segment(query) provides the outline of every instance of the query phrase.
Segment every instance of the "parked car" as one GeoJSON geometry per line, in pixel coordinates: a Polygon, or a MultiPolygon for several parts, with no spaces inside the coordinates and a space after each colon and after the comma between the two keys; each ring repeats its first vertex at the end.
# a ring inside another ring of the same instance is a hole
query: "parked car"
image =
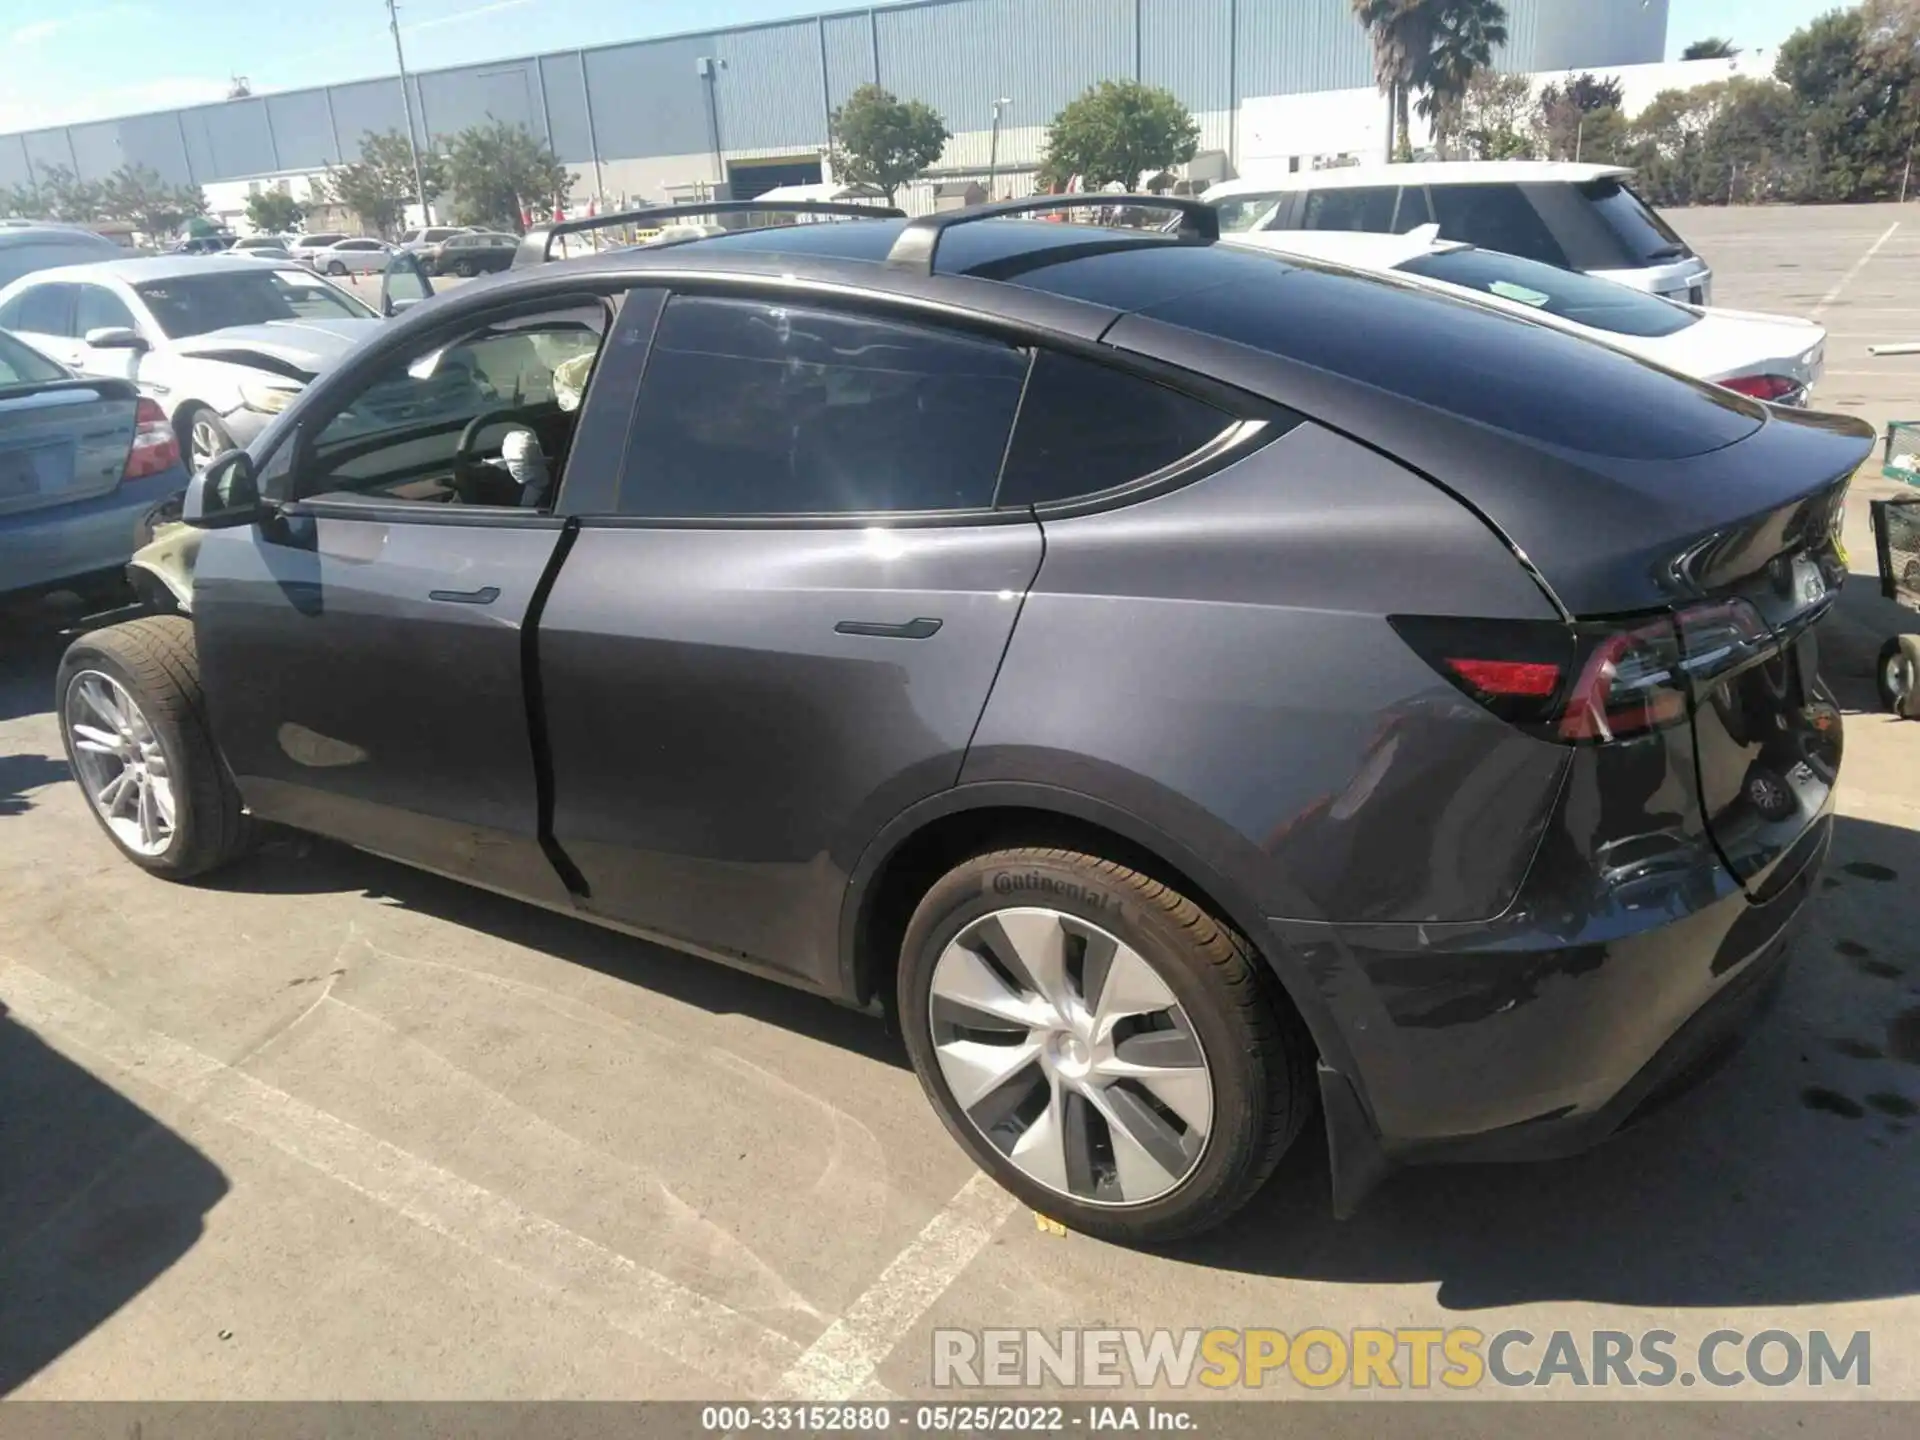
{"type": "Polygon", "coordinates": [[[311,265],[319,252],[338,242],[352,237],[345,232],[317,231],[294,237],[288,248],[296,262],[311,265]]]}
{"type": "Polygon", "coordinates": [[[368,237],[350,237],[314,251],[308,263],[316,270],[330,276],[341,277],[353,274],[377,274],[384,271],[396,248],[384,241],[368,237]]]}
{"type": "Polygon", "coordinates": [[[1631,170],[1623,166],[1504,160],[1500,162],[1436,162],[1341,168],[1222,182],[1209,187],[1204,198],[1219,208],[1224,231],[1334,230],[1402,233],[1435,223],[1444,238],[1612,279],[1637,289],[1696,304],[1712,303],[1712,271],[1661,215],[1630,188],[1631,170]]]}
{"type": "Polygon", "coordinates": [[[272,233],[261,233],[242,237],[234,241],[229,253],[240,254],[258,250],[275,251],[284,254],[288,253],[293,242],[293,237],[272,233]]]}
{"type": "Polygon", "coordinates": [[[211,255],[224,253],[235,245],[236,237],[230,233],[222,233],[185,237],[170,247],[168,253],[190,255],[211,255]]]}
{"type": "Polygon", "coordinates": [[[244,248],[237,247],[229,253],[237,257],[268,261],[283,265],[293,264],[291,252],[284,246],[259,244],[244,248]]]}
{"type": "Polygon", "coordinates": [[[205,875],[245,851],[254,822],[284,822],[866,1007],[893,1011],[927,1096],[961,1146],[1028,1205],[1088,1234],[1139,1242],[1215,1225],[1252,1196],[1317,1108],[1326,1119],[1337,1209],[1397,1162],[1561,1154],[1599,1141],[1701,1068],[1771,992],[1828,847],[1842,727],[1810,637],[1844,575],[1833,532],[1848,480],[1875,438],[1863,422],[1766,406],[1551,328],[1378,276],[1219,244],[1215,211],[1180,200],[1181,235],[1009,219],[1086,202],[1057,196],[943,213],[761,229],[543,267],[557,233],[657,219],[655,211],[566,224],[528,238],[524,269],[421,306],[312,383],[272,433],[195,477],[183,506],[198,556],[168,589],[186,616],[153,616],[76,639],[58,671],[56,714],[88,793],[165,784],[159,823],[132,832],[100,801],[94,811],[123,855],[161,877],[205,875]],[[88,749],[94,692],[154,731],[166,779],[126,749],[88,749]]]}
{"type": "Polygon", "coordinates": [[[47,224],[15,224],[0,222],[0,287],[8,284],[26,274],[54,267],[88,263],[124,257],[127,252],[111,240],[96,233],[76,226],[47,224]]]}
{"type": "Polygon", "coordinates": [[[152,538],[154,515],[178,500],[187,480],[176,438],[159,406],[125,380],[83,379],[10,334],[0,331],[0,595],[84,583],[98,576],[118,576],[134,552],[152,538]]]}
{"type": "Polygon", "coordinates": [[[444,240],[420,249],[417,254],[431,275],[451,274],[465,277],[508,269],[520,240],[518,236],[492,232],[473,232],[453,235],[444,240]]]}
{"type": "Polygon", "coordinates": [[[456,236],[474,233],[474,227],[460,226],[428,226],[407,231],[400,236],[399,247],[420,254],[456,236]]]}
{"type": "Polygon", "coordinates": [[[1819,324],[1796,317],[1689,306],[1593,276],[1436,237],[1432,225],[1402,236],[1332,231],[1258,231],[1229,237],[1230,243],[1380,271],[1564,328],[1761,400],[1804,407],[1824,370],[1826,332],[1819,324]]]}
{"type": "Polygon", "coordinates": [[[346,292],[304,269],[245,258],[167,256],[39,271],[0,290],[0,324],[82,374],[131,380],[163,406],[192,468],[197,470],[225,451],[249,442],[319,373],[380,327],[380,314],[346,292]]]}

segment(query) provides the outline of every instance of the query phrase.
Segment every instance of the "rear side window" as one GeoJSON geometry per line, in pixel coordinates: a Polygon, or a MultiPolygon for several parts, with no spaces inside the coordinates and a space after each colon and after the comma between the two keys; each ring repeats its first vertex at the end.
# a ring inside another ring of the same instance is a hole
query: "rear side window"
{"type": "Polygon", "coordinates": [[[681,296],[670,301],[661,319],[641,388],[620,495],[621,513],[665,518],[836,514],[970,509],[990,506],[1029,366],[1027,353],[1010,345],[864,315],[766,302],[681,296]]]}
{"type": "Polygon", "coordinates": [[[36,285],[10,303],[0,313],[0,328],[36,334],[70,336],[75,286],[63,284],[36,285]]]}
{"type": "Polygon", "coordinates": [[[1337,230],[1391,233],[1399,189],[1390,187],[1342,187],[1317,190],[1307,195],[1303,215],[1296,228],[1316,230],[1337,230]]]}
{"type": "Polygon", "coordinates": [[[1494,185],[1434,185],[1430,191],[1435,220],[1439,223],[1442,238],[1459,241],[1564,268],[1568,262],[1564,250],[1527,196],[1516,185],[1498,184],[1494,185]]]}
{"type": "Polygon", "coordinates": [[[1490,251],[1468,248],[1421,255],[1398,266],[1402,270],[1522,304],[1554,316],[1610,333],[1638,337],[1660,337],[1674,334],[1698,323],[1699,316],[1681,306],[1615,282],[1490,251]]]}
{"type": "Polygon", "coordinates": [[[1277,193],[1241,195],[1219,201],[1214,206],[1220,217],[1220,227],[1223,233],[1243,233],[1265,228],[1284,195],[1277,193]]]}
{"type": "Polygon", "coordinates": [[[1144,379],[1074,356],[1044,350],[1037,354],[996,501],[1001,507],[1048,503],[1099,493],[1164,469],[1205,446],[1233,423],[1232,418],[1210,405],[1144,379]]]}
{"type": "Polygon", "coordinates": [[[1687,256],[1691,252],[1680,237],[1656,211],[1618,180],[1603,179],[1577,187],[1609,229],[1639,264],[1655,264],[1687,256]]]}

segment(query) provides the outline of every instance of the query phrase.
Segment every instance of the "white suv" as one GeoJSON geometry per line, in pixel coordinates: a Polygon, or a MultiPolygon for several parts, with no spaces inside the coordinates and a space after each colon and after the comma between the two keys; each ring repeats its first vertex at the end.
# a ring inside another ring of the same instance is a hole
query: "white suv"
{"type": "Polygon", "coordinates": [[[1204,196],[1220,210],[1222,231],[1325,230],[1401,233],[1437,223],[1441,237],[1619,281],[1640,290],[1692,304],[1712,303],[1712,270],[1629,185],[1631,169],[1571,162],[1434,162],[1321,170],[1222,182],[1211,187],[1204,196]]]}

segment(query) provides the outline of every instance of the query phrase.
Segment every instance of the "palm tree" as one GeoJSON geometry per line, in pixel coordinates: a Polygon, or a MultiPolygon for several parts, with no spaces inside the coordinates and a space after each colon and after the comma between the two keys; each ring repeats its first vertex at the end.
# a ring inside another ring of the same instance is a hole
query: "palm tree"
{"type": "Polygon", "coordinates": [[[1432,124],[1437,146],[1444,159],[1458,129],[1461,104],[1475,75],[1492,67],[1493,52],[1508,42],[1507,11],[1498,0],[1439,0],[1434,17],[1431,47],[1424,64],[1416,67],[1416,80],[1424,85],[1417,111],[1432,124]]]}
{"type": "Polygon", "coordinates": [[[1432,50],[1435,0],[1351,0],[1354,16],[1367,31],[1372,42],[1376,85],[1389,101],[1388,159],[1411,157],[1409,99],[1432,50]]]}

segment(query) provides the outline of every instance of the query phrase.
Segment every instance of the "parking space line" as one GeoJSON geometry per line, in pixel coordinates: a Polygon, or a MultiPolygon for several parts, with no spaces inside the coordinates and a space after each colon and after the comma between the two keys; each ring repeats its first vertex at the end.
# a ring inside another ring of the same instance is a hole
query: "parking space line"
{"type": "Polygon", "coordinates": [[[701,1372],[757,1393],[796,1362],[800,1344],[598,1243],[164,1034],[153,1032],[26,966],[0,968],[0,990],[17,1019],[50,1037],[73,1045],[249,1134],[420,1226],[548,1291],[562,1302],[701,1372]]]}
{"type": "Polygon", "coordinates": [[[785,1373],[774,1392],[777,1398],[841,1401],[873,1394],[874,1375],[901,1338],[937,1301],[989,1243],[1001,1225],[1017,1207],[1016,1200],[982,1172],[975,1174],[876,1279],[785,1373]]]}
{"type": "Polygon", "coordinates": [[[1838,300],[1847,287],[1876,255],[1900,227],[1901,221],[1894,221],[1821,299],[1810,313],[1809,318],[1817,321],[1828,307],[1838,300]]]}

